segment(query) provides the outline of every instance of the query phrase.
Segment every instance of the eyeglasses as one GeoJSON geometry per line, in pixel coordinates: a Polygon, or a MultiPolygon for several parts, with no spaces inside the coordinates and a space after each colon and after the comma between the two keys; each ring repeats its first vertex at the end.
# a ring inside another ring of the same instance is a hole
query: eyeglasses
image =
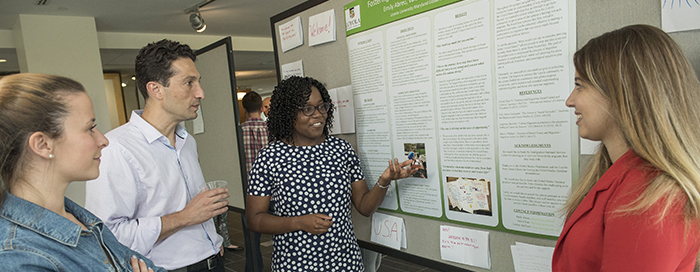
{"type": "Polygon", "coordinates": [[[315,112],[317,110],[322,114],[326,114],[330,108],[334,107],[332,103],[327,102],[325,103],[320,104],[317,106],[307,105],[301,108],[302,113],[307,116],[312,116],[315,112]]]}

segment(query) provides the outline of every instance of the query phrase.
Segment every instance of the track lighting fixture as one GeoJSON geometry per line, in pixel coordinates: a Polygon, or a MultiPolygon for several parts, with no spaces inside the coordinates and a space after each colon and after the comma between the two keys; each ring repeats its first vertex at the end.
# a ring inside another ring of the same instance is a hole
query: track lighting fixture
{"type": "Polygon", "coordinates": [[[193,29],[194,29],[198,32],[202,32],[206,30],[206,25],[200,13],[199,9],[216,0],[203,0],[189,8],[184,10],[184,13],[189,14],[189,20],[193,29]]]}
{"type": "Polygon", "coordinates": [[[193,29],[194,29],[198,32],[202,32],[206,30],[206,25],[203,18],[202,18],[200,13],[199,10],[196,10],[191,13],[190,14],[189,20],[193,29]]]}

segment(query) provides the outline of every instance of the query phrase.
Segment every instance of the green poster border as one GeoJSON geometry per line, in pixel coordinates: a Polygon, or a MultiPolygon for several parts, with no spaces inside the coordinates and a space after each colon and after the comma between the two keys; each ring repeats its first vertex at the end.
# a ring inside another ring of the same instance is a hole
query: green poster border
{"type": "Polygon", "coordinates": [[[344,6],[344,18],[347,10],[353,7],[359,6],[360,21],[361,26],[347,31],[348,18],[345,18],[346,26],[346,36],[364,31],[392,22],[431,10],[463,0],[356,0],[344,6]]]}

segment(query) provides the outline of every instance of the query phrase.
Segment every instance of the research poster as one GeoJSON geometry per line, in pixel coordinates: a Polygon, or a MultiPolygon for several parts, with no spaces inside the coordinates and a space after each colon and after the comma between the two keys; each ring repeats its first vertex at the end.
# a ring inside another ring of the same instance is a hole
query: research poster
{"type": "Polygon", "coordinates": [[[542,1],[537,5],[528,5],[527,1],[508,0],[495,2],[497,20],[495,33],[497,114],[500,182],[501,188],[500,193],[503,209],[503,224],[508,229],[556,236],[560,233],[564,218],[558,212],[566,200],[571,186],[572,170],[572,158],[571,147],[578,144],[571,139],[570,111],[565,105],[573,72],[568,68],[571,59],[568,47],[569,34],[567,20],[567,1],[542,1]],[[519,10],[530,10],[526,14],[519,10]]]}
{"type": "Polygon", "coordinates": [[[573,86],[572,54],[575,47],[575,21],[572,1],[538,0],[484,0],[470,1],[436,0],[375,0],[353,2],[345,6],[347,38],[355,109],[358,150],[368,185],[372,186],[387,166],[389,158],[412,161],[410,167],[417,170],[412,177],[393,182],[380,209],[500,230],[556,237],[562,228],[564,218],[558,211],[565,201],[571,186],[573,173],[577,173],[577,135],[572,134],[572,111],[563,104],[573,86]]]}

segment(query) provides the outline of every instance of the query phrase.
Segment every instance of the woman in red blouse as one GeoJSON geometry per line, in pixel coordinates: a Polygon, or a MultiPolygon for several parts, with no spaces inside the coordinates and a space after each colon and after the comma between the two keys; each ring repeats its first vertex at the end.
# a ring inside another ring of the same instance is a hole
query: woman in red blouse
{"type": "Polygon", "coordinates": [[[700,115],[697,110],[700,105],[700,85],[693,69],[675,42],[659,28],[645,25],[632,25],[610,32],[591,40],[573,56],[576,70],[575,88],[565,103],[576,110],[579,137],[603,142],[586,171],[582,173],[565,206],[567,220],[555,248],[552,267],[554,271],[693,271],[700,243],[698,224],[700,216],[700,115]]]}

